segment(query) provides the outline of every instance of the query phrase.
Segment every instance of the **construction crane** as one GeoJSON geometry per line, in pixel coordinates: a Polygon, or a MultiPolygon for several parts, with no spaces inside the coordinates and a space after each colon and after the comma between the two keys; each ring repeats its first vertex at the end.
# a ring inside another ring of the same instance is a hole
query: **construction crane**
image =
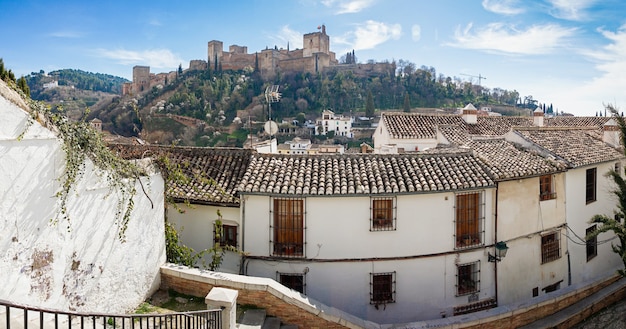
{"type": "Polygon", "coordinates": [[[486,79],[484,80],[488,79],[480,74],[477,76],[466,74],[459,74],[461,75],[468,76],[474,78],[478,78],[479,84],[480,87],[481,85],[481,83],[482,79],[486,79]]]}

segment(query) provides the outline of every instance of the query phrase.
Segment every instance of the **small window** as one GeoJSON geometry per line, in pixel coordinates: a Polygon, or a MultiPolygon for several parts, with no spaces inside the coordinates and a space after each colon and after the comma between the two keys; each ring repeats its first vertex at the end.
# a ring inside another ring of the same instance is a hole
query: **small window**
{"type": "Polygon", "coordinates": [[[305,274],[299,273],[282,273],[278,272],[277,274],[279,282],[284,286],[299,292],[303,294],[306,294],[305,274]]]}
{"type": "Polygon", "coordinates": [[[617,174],[621,175],[622,173],[621,166],[620,162],[616,162],[614,166],[614,170],[617,174]]]}
{"type": "Polygon", "coordinates": [[[480,262],[476,262],[467,264],[457,265],[457,280],[456,289],[457,287],[456,295],[461,296],[475,293],[480,291],[480,262]]]}
{"type": "Polygon", "coordinates": [[[556,197],[556,193],[554,188],[554,184],[553,175],[545,175],[540,177],[540,201],[555,199],[556,197]]]}
{"type": "MultiPolygon", "coordinates": [[[[586,241],[586,251],[587,261],[589,261],[595,257],[597,256],[597,236],[592,237],[594,238],[588,239],[586,241]]],[[[597,227],[598,226],[594,225],[586,229],[586,236],[596,231],[597,227]]]]}
{"type": "Polygon", "coordinates": [[[481,245],[483,240],[483,209],[481,193],[472,193],[456,194],[455,213],[455,224],[456,248],[464,248],[481,245]]]}
{"type": "Polygon", "coordinates": [[[542,264],[550,262],[560,258],[561,257],[560,250],[560,244],[559,233],[560,232],[557,231],[541,236],[542,264]]]}
{"type": "Polygon", "coordinates": [[[389,231],[395,229],[394,202],[394,198],[372,198],[371,201],[371,224],[370,231],[389,231]]]}
{"type": "Polygon", "coordinates": [[[370,304],[379,305],[379,304],[394,303],[395,301],[395,289],[396,283],[395,276],[395,272],[390,272],[388,273],[371,273],[371,280],[370,284],[371,288],[370,293],[370,304]]]}
{"type": "Polygon", "coordinates": [[[589,168],[591,169],[587,169],[586,174],[586,203],[588,204],[592,202],[596,201],[596,182],[597,168],[589,168]]]}
{"type": "Polygon", "coordinates": [[[228,246],[237,247],[237,226],[231,225],[222,225],[222,230],[221,235],[214,231],[214,239],[215,243],[219,242],[221,247],[228,246]]]}

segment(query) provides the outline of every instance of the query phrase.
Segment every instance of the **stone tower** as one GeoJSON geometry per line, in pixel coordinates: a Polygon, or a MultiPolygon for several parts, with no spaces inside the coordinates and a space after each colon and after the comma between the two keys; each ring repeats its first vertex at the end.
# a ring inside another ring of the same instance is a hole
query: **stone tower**
{"type": "Polygon", "coordinates": [[[208,57],[207,57],[210,68],[214,68],[216,63],[215,64],[216,59],[218,62],[221,61],[223,53],[223,42],[221,41],[213,40],[208,42],[208,57]]]}
{"type": "Polygon", "coordinates": [[[133,66],[133,92],[137,94],[141,93],[144,91],[149,89],[150,85],[150,66],[133,66]]]}
{"type": "Polygon", "coordinates": [[[329,54],[329,36],[326,34],[325,25],[321,25],[321,32],[308,33],[303,36],[303,57],[310,57],[317,53],[329,54]]]}

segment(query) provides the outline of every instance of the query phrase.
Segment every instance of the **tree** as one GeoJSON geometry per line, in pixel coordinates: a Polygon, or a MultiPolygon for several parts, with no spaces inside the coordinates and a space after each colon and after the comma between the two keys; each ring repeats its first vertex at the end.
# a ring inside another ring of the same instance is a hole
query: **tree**
{"type": "Polygon", "coordinates": [[[409,98],[409,94],[407,93],[405,93],[403,107],[404,112],[410,113],[409,112],[411,111],[409,98]]]}
{"type": "MultiPolygon", "coordinates": [[[[622,223],[620,219],[625,218],[626,212],[626,182],[619,171],[612,169],[606,174],[612,179],[616,186],[612,193],[617,197],[618,203],[617,209],[613,218],[603,214],[594,215],[590,221],[591,224],[598,224],[597,229],[586,236],[587,241],[594,241],[597,236],[602,233],[612,231],[620,241],[619,245],[612,244],[612,250],[619,255],[625,267],[617,271],[622,277],[626,277],[626,223],[622,223]]],[[[621,136],[621,142],[622,154],[626,153],[626,123],[623,116],[619,115],[618,110],[611,104],[605,106],[610,112],[620,128],[621,136]]]]}
{"type": "Polygon", "coordinates": [[[371,91],[369,91],[367,97],[365,112],[366,117],[370,118],[374,117],[374,112],[375,110],[374,105],[373,96],[371,91]]]}

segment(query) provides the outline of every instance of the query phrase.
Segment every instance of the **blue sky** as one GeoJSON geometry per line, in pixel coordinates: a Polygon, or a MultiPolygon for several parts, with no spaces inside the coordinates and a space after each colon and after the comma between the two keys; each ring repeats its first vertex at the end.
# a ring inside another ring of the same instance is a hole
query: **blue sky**
{"type": "Polygon", "coordinates": [[[354,49],[358,62],[404,60],[436,69],[437,73],[478,83],[476,76],[482,76],[481,84],[488,88],[516,89],[523,97],[529,95],[560,110],[578,115],[593,115],[603,108],[603,103],[611,103],[626,111],[626,0],[560,0],[336,0],[162,1],[64,1],[0,0],[0,59],[19,76],[35,72],[70,68],[131,78],[133,65],[149,65],[153,73],[173,71],[181,64],[186,69],[191,59],[207,59],[207,41],[221,40],[226,48],[232,44],[247,46],[249,54],[273,46],[293,49],[302,47],[302,35],[316,31],[323,23],[330,38],[330,48],[338,57],[354,49]]]}

